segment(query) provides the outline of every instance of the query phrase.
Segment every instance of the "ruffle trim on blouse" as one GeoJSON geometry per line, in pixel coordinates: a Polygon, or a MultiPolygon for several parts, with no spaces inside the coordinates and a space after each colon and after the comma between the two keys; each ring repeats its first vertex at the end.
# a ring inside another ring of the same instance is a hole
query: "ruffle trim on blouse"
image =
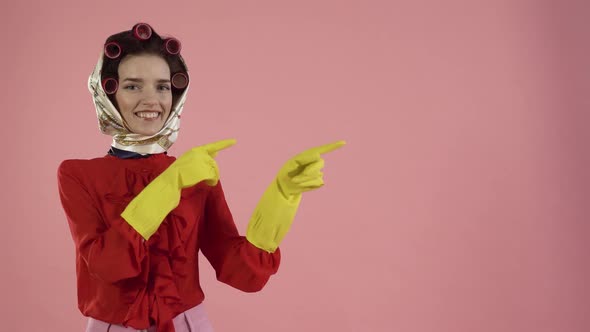
{"type": "MultiPolygon", "coordinates": [[[[122,325],[138,328],[146,328],[155,323],[158,332],[174,332],[172,319],[182,311],[182,304],[179,292],[174,280],[186,276],[186,270],[187,256],[184,243],[190,233],[189,224],[184,217],[172,211],[164,220],[154,235],[147,242],[140,242],[146,247],[147,257],[142,263],[142,271],[138,277],[142,282],[138,290],[136,287],[128,299],[129,309],[122,325]]],[[[120,204],[121,212],[139,192],[157,176],[153,174],[160,174],[155,170],[148,170],[144,167],[139,169],[125,169],[128,192],[123,195],[111,193],[105,195],[106,200],[115,204],[120,204]]]]}

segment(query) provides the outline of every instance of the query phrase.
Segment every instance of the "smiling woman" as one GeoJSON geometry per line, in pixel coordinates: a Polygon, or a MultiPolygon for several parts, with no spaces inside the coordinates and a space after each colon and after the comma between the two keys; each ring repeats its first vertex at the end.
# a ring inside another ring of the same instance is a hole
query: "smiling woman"
{"type": "Polygon", "coordinates": [[[120,63],[118,71],[121,87],[115,94],[115,99],[121,114],[130,130],[136,133],[148,136],[156,134],[163,126],[170,113],[172,102],[170,75],[170,70],[164,59],[156,55],[143,54],[141,55],[129,55],[120,63]]]}
{"type": "Polygon", "coordinates": [[[213,331],[202,305],[204,297],[199,281],[198,253],[202,252],[215,270],[218,280],[245,292],[258,292],[277,271],[280,263],[279,244],[289,229],[299,205],[303,192],[316,189],[323,185],[321,168],[325,165],[320,155],[342,146],[343,141],[307,150],[288,161],[264,193],[253,213],[245,237],[239,234],[225,199],[215,158],[218,152],[236,143],[231,139],[195,147],[177,158],[168,155],[167,150],[176,140],[180,126],[180,118],[189,84],[188,70],[180,54],[180,42],[173,38],[161,39],[149,25],[140,22],[131,29],[109,37],[89,80],[89,89],[92,95],[101,131],[114,137],[108,155],[88,160],[64,160],[58,168],[59,193],[76,249],[76,266],[78,286],[78,306],[83,315],[89,317],[87,332],[128,331],[172,332],[195,331],[213,331]]]}
{"type": "Polygon", "coordinates": [[[98,63],[90,78],[89,87],[94,96],[94,100],[102,132],[113,136],[113,147],[120,150],[133,151],[144,154],[165,152],[175,141],[180,124],[179,117],[182,110],[189,83],[188,70],[180,53],[182,43],[173,37],[161,38],[149,24],[138,23],[131,30],[120,32],[107,38],[98,63]]]}

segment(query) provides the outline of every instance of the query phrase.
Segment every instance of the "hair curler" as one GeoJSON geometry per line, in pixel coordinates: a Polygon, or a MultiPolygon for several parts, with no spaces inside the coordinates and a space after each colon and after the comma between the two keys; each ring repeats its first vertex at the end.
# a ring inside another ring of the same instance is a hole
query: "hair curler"
{"type": "Polygon", "coordinates": [[[172,86],[177,89],[182,89],[186,87],[187,87],[188,83],[189,80],[187,75],[181,72],[177,72],[172,76],[171,81],[172,86]]]}
{"type": "Polygon", "coordinates": [[[116,42],[113,41],[106,44],[105,43],[104,49],[104,53],[107,58],[112,59],[116,59],[120,56],[122,51],[120,45],[116,42]]]}
{"type": "Polygon", "coordinates": [[[179,54],[181,49],[181,44],[179,40],[175,38],[171,37],[170,38],[166,38],[164,41],[164,48],[168,54],[175,55],[179,54]]]}
{"type": "Polygon", "coordinates": [[[152,28],[146,23],[138,23],[132,29],[134,37],[140,40],[146,40],[150,38],[152,34],[152,28]]]}
{"type": "Polygon", "coordinates": [[[116,93],[116,92],[118,89],[118,81],[114,78],[106,78],[102,80],[102,85],[104,92],[110,95],[116,93]]]}

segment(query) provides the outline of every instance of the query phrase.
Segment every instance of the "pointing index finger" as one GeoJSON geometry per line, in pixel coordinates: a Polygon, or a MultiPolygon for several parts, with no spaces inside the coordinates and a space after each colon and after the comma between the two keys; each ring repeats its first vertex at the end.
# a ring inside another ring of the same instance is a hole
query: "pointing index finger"
{"type": "Polygon", "coordinates": [[[237,141],[234,139],[227,139],[219,141],[209,144],[206,145],[205,148],[209,154],[215,155],[220,151],[229,147],[233,146],[237,141]]]}
{"type": "Polygon", "coordinates": [[[320,154],[324,154],[335,150],[345,145],[346,143],[343,139],[339,141],[319,146],[311,149],[312,152],[316,152],[320,154]]]}

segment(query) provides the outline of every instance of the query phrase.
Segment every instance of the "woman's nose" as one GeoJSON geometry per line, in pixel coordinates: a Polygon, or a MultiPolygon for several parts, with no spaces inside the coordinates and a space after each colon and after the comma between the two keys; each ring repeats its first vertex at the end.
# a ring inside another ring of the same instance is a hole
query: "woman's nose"
{"type": "Polygon", "coordinates": [[[146,92],[142,99],[142,104],[146,106],[152,106],[157,105],[159,101],[156,93],[152,92],[146,92]]]}
{"type": "Polygon", "coordinates": [[[145,98],[147,99],[143,99],[141,103],[144,107],[149,107],[147,108],[155,107],[159,104],[156,98],[145,98]]]}

